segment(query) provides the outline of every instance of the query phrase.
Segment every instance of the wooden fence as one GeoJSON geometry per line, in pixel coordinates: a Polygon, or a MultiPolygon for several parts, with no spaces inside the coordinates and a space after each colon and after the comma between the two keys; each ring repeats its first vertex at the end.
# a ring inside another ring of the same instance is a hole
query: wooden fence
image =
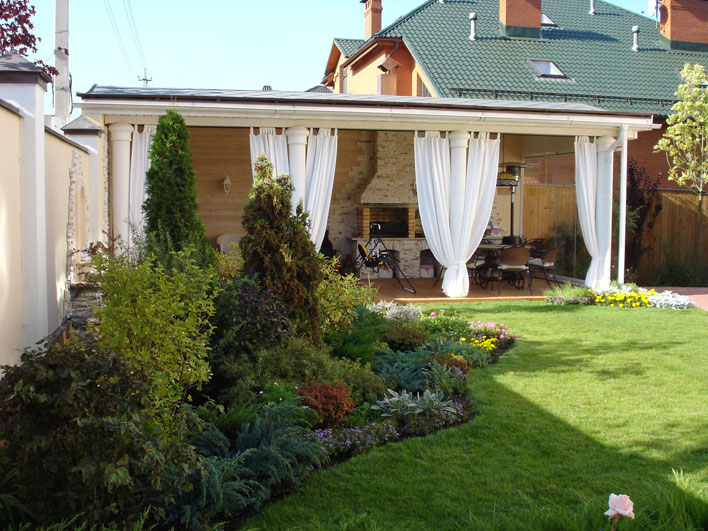
{"type": "MultiPolygon", "coordinates": [[[[668,257],[692,270],[695,248],[698,201],[697,194],[687,190],[665,190],[660,192],[662,207],[651,232],[645,236],[650,242],[649,248],[640,259],[637,273],[640,282],[648,282],[655,270],[663,265],[668,257]]],[[[574,185],[526,184],[523,190],[523,238],[538,238],[551,236],[556,228],[564,222],[570,227],[578,224],[574,185]]],[[[701,253],[700,258],[703,276],[708,276],[708,199],[704,198],[701,232],[701,253]]],[[[614,195],[618,195],[617,188],[614,195]]]]}

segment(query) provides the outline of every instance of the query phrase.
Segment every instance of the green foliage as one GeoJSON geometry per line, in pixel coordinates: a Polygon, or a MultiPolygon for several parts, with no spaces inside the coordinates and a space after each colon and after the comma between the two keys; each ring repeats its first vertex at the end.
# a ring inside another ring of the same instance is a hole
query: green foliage
{"type": "Polygon", "coordinates": [[[260,400],[264,403],[271,403],[278,404],[282,402],[290,400],[291,401],[296,399],[298,395],[296,386],[292,384],[279,384],[275,381],[272,385],[266,386],[260,394],[260,400]]]}
{"type": "Polygon", "coordinates": [[[592,259],[589,254],[585,245],[579,225],[573,225],[563,221],[554,227],[552,238],[553,246],[562,246],[556,258],[556,274],[576,278],[584,275],[588,268],[592,259]]]}
{"type": "Polygon", "coordinates": [[[357,308],[372,304],[376,294],[376,289],[362,283],[352,274],[340,275],[337,269],[338,262],[336,258],[322,260],[323,279],[317,290],[317,299],[319,303],[321,319],[321,326],[323,331],[331,330],[337,328],[348,327],[357,315],[357,308]]]}
{"type": "Polygon", "coordinates": [[[428,340],[430,335],[425,325],[420,320],[404,320],[398,319],[389,321],[384,337],[385,341],[391,350],[405,351],[414,350],[428,340]]]}
{"type": "Polygon", "coordinates": [[[247,234],[239,242],[244,262],[243,266],[245,271],[259,274],[262,284],[277,293],[288,309],[290,317],[297,333],[318,339],[320,330],[320,306],[317,299],[319,285],[323,278],[322,258],[317,253],[307,231],[307,216],[301,204],[297,206],[296,213],[292,214],[291,196],[293,188],[290,178],[285,175],[274,177],[272,164],[262,154],[254,164],[256,175],[249,197],[243,211],[242,225],[247,234]]]}
{"type": "Polygon", "coordinates": [[[426,387],[426,379],[422,371],[428,364],[427,360],[433,353],[423,348],[413,352],[396,352],[388,350],[378,352],[372,365],[372,370],[384,380],[387,387],[396,390],[408,390],[412,392],[424,391],[426,387]]]}
{"type": "Polygon", "coordinates": [[[469,333],[469,327],[468,320],[458,316],[437,312],[432,312],[433,314],[422,317],[420,320],[430,339],[432,340],[440,338],[449,341],[456,341],[463,337],[469,333]]]}
{"type": "MultiPolygon", "coordinates": [[[[241,452],[244,456],[244,464],[249,470],[248,478],[264,486],[271,495],[280,494],[298,486],[302,480],[313,468],[321,465],[326,459],[326,454],[315,444],[303,438],[308,431],[299,404],[289,401],[278,404],[266,404],[253,420],[246,423],[231,442],[232,451],[241,452]]],[[[251,507],[258,510],[263,500],[255,500],[251,507]]]]}
{"type": "Polygon", "coordinates": [[[315,410],[320,417],[320,421],[316,427],[332,427],[341,423],[354,408],[355,404],[351,398],[351,391],[348,385],[342,382],[326,383],[313,381],[309,381],[297,388],[297,392],[304,400],[304,404],[309,407],[315,410]]]}
{"type": "Polygon", "coordinates": [[[207,342],[212,329],[208,320],[213,312],[213,272],[199,267],[190,249],[172,254],[175,266],[167,271],[164,266],[149,259],[141,264],[132,263],[123,256],[113,257],[107,253],[99,252],[92,258],[104,296],[103,305],[94,312],[99,322],[93,330],[101,346],[121,354],[139,370],[136,374],[147,379],[154,402],[160,406],[172,406],[184,400],[190,389],[199,388],[208,379],[207,342]]]}
{"type": "Polygon", "coordinates": [[[240,277],[227,281],[214,301],[215,311],[211,322],[214,327],[209,358],[213,373],[213,377],[209,385],[210,394],[222,403],[229,404],[234,400],[242,400],[249,391],[257,386],[260,380],[252,380],[252,370],[256,364],[256,351],[281,344],[289,332],[289,324],[287,318],[287,309],[272,290],[262,288],[256,277],[240,277]]]}
{"type": "Polygon", "coordinates": [[[153,137],[150,155],[151,164],[146,174],[146,197],[143,207],[150,244],[158,256],[164,256],[164,251],[180,251],[188,247],[194,248],[200,264],[212,264],[215,258],[203,224],[198,215],[198,209],[195,172],[192,167],[192,157],[189,145],[190,135],[183,118],[174,110],[170,109],[159,120],[153,137]]]}
{"type": "Polygon", "coordinates": [[[671,243],[664,243],[662,246],[662,252],[663,258],[660,264],[653,270],[649,280],[649,285],[678,287],[683,286],[708,286],[708,277],[702,278],[696,275],[695,269],[690,268],[674,238],[671,243]]]}
{"type": "Polygon", "coordinates": [[[670,163],[668,178],[675,181],[680,185],[694,189],[697,193],[697,218],[694,263],[694,273],[697,277],[700,273],[701,230],[702,220],[702,205],[704,193],[708,187],[708,91],[706,85],[708,79],[704,65],[686,63],[681,72],[682,82],[675,94],[678,101],[672,106],[672,112],[666,120],[667,126],[663,136],[655,146],[654,151],[664,151],[670,163]]]}
{"type": "MultiPolygon", "coordinates": [[[[75,515],[79,510],[89,524],[125,525],[138,521],[150,505],[155,518],[159,516],[161,504],[169,504],[169,497],[158,496],[161,483],[168,468],[177,470],[187,468],[193,463],[192,449],[173,433],[168,434],[162,428],[158,416],[164,413],[156,410],[150,401],[148,381],[124,357],[91,345],[72,341],[64,346],[46,345],[38,350],[26,350],[22,355],[22,365],[4,368],[5,372],[0,384],[0,440],[4,441],[3,453],[14,469],[17,498],[40,524],[49,524],[75,515]]],[[[171,487],[178,492],[183,486],[178,476],[171,487]]],[[[172,427],[185,417],[177,415],[172,427]]]]}
{"type": "Polygon", "coordinates": [[[466,390],[467,378],[464,372],[455,366],[449,366],[438,362],[434,358],[423,371],[425,376],[428,389],[437,392],[441,392],[444,397],[449,398],[455,395],[464,395],[466,390]]]}
{"type": "Polygon", "coordinates": [[[590,296],[590,288],[583,286],[577,286],[569,283],[565,283],[554,286],[550,289],[543,292],[544,296],[551,297],[549,296],[557,297],[561,297],[566,299],[587,297],[590,296]]]}
{"type": "Polygon", "coordinates": [[[649,236],[653,229],[658,215],[662,209],[662,196],[658,189],[661,183],[662,178],[660,174],[654,177],[648,176],[644,167],[639,165],[635,160],[630,158],[628,162],[627,181],[627,208],[637,213],[636,228],[628,238],[626,248],[626,264],[628,270],[638,271],[641,258],[652,246],[652,242],[649,236]]]}
{"type": "Polygon", "coordinates": [[[370,311],[364,307],[359,307],[350,328],[333,330],[325,336],[325,341],[330,345],[335,356],[341,357],[368,363],[372,361],[376,352],[387,346],[382,340],[388,326],[388,322],[382,315],[370,311]]]}

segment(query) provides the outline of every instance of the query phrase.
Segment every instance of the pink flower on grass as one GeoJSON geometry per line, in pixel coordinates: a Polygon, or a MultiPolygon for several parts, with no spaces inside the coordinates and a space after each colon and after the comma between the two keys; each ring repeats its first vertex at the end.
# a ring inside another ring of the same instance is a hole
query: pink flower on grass
{"type": "Polygon", "coordinates": [[[431,312],[430,315],[430,317],[436,317],[437,315],[437,313],[435,312],[431,312]]]}
{"type": "Polygon", "coordinates": [[[622,516],[634,519],[633,507],[633,503],[628,495],[623,494],[617,495],[611,493],[608,500],[609,508],[604,514],[610,517],[611,519],[615,518],[619,518],[622,516]]]}

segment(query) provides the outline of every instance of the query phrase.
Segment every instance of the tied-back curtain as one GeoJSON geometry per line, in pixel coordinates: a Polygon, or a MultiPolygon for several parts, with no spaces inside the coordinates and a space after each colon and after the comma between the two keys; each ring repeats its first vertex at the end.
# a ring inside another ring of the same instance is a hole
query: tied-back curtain
{"type": "Polygon", "coordinates": [[[470,141],[466,169],[462,168],[465,174],[463,179],[453,179],[451,175],[450,148],[448,140],[441,138],[439,132],[428,131],[422,139],[416,132],[414,144],[416,179],[420,215],[426,239],[436,259],[447,269],[442,286],[444,293],[449,297],[465,297],[469,290],[469,280],[466,265],[479,244],[486,228],[493,205],[499,154],[499,138],[492,140],[487,133],[481,133],[470,141]],[[463,197],[462,216],[455,219],[451,218],[451,200],[463,197]]]}
{"type": "Polygon", "coordinates": [[[150,151],[152,143],[152,138],[157,126],[151,125],[145,125],[140,133],[136,125],[132,135],[132,145],[130,171],[129,192],[129,221],[131,225],[131,234],[128,235],[129,240],[128,245],[132,244],[132,231],[142,234],[144,230],[144,215],[142,207],[145,200],[146,182],[146,173],[150,166],[150,151]]]}
{"type": "Polygon", "coordinates": [[[249,135],[250,143],[250,150],[252,165],[253,177],[256,175],[253,165],[259,155],[264,154],[270,161],[273,165],[273,171],[274,177],[283,173],[290,174],[288,159],[287,142],[285,134],[277,135],[275,128],[260,128],[260,134],[255,135],[252,127],[249,135]]]}
{"type": "Polygon", "coordinates": [[[308,143],[306,166],[305,208],[309,215],[310,223],[310,236],[315,246],[319,250],[323,241],[327,223],[335,172],[338,140],[337,131],[332,135],[330,129],[320,129],[317,135],[310,131],[308,143]]]}
{"type": "Polygon", "coordinates": [[[576,197],[582,234],[587,249],[592,259],[591,263],[587,272],[585,283],[588,287],[596,288],[600,285],[604,266],[600,251],[596,219],[597,205],[598,166],[597,143],[591,143],[587,136],[578,136],[575,141],[576,197]]]}

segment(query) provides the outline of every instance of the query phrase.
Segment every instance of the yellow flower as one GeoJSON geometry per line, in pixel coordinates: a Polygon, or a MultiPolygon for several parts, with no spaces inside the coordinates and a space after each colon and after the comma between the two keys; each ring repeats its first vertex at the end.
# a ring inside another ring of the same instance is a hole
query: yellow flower
{"type": "Polygon", "coordinates": [[[464,337],[463,336],[460,340],[461,342],[465,342],[467,339],[464,337]]]}

